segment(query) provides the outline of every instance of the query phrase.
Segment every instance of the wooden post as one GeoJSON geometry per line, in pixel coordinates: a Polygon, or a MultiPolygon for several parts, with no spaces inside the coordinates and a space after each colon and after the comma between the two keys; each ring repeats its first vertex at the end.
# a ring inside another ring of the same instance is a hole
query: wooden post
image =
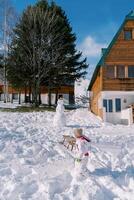
{"type": "Polygon", "coordinates": [[[128,78],[128,66],[125,66],[125,78],[128,78]]]}
{"type": "Polygon", "coordinates": [[[116,79],[117,77],[117,66],[115,64],[114,69],[114,75],[116,79]]]}

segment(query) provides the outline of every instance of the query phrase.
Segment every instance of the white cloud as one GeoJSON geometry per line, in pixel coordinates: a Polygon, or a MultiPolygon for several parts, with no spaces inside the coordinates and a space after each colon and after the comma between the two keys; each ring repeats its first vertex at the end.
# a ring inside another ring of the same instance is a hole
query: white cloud
{"type": "Polygon", "coordinates": [[[106,46],[106,44],[102,43],[98,43],[94,38],[89,35],[89,36],[86,37],[83,42],[79,45],[79,49],[83,52],[83,56],[84,54],[85,56],[94,58],[99,56],[101,52],[101,48],[105,48],[106,46]]]}
{"type": "Polygon", "coordinates": [[[2,44],[0,47],[0,51],[3,51],[4,50],[4,46],[2,44]]]}

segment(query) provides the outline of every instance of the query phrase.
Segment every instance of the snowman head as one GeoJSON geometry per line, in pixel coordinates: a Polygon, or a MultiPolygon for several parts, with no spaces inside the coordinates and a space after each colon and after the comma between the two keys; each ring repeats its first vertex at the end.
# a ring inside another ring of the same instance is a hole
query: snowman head
{"type": "Polygon", "coordinates": [[[63,95],[59,95],[59,99],[63,99],[63,95]]]}

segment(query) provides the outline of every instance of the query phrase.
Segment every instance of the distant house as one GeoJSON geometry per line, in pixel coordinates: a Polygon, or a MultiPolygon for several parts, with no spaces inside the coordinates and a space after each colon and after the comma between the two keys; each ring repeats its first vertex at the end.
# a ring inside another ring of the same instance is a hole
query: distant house
{"type": "MultiPolygon", "coordinates": [[[[52,105],[56,104],[56,99],[58,99],[60,95],[62,95],[64,100],[64,103],[67,105],[74,104],[74,85],[72,84],[68,85],[65,85],[58,88],[53,89],[51,92],[51,99],[52,105]]],[[[28,88],[22,89],[21,88],[21,93],[19,90],[15,89],[10,85],[11,86],[8,86],[7,90],[8,102],[19,102],[19,97],[21,97],[20,100],[21,102],[19,103],[29,103],[29,98],[30,100],[31,93],[28,88]]],[[[41,103],[44,104],[48,104],[48,92],[47,87],[43,86],[42,88],[41,86],[41,103]]],[[[0,101],[4,101],[4,86],[1,82],[0,87],[0,101]]]]}
{"type": "Polygon", "coordinates": [[[94,71],[91,81],[88,88],[90,92],[91,96],[91,111],[102,118],[105,121],[110,122],[115,124],[119,123],[128,124],[133,124],[134,108],[134,11],[131,11],[125,18],[123,23],[113,39],[107,49],[102,49],[102,56],[94,71]]]}

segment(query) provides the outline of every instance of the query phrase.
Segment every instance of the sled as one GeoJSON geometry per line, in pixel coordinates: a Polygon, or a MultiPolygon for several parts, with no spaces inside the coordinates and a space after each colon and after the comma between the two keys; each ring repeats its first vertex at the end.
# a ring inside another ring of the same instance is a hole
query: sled
{"type": "Polygon", "coordinates": [[[60,143],[63,144],[68,150],[69,148],[72,152],[73,150],[76,146],[76,139],[72,136],[67,135],[63,135],[63,141],[60,143]]]}

